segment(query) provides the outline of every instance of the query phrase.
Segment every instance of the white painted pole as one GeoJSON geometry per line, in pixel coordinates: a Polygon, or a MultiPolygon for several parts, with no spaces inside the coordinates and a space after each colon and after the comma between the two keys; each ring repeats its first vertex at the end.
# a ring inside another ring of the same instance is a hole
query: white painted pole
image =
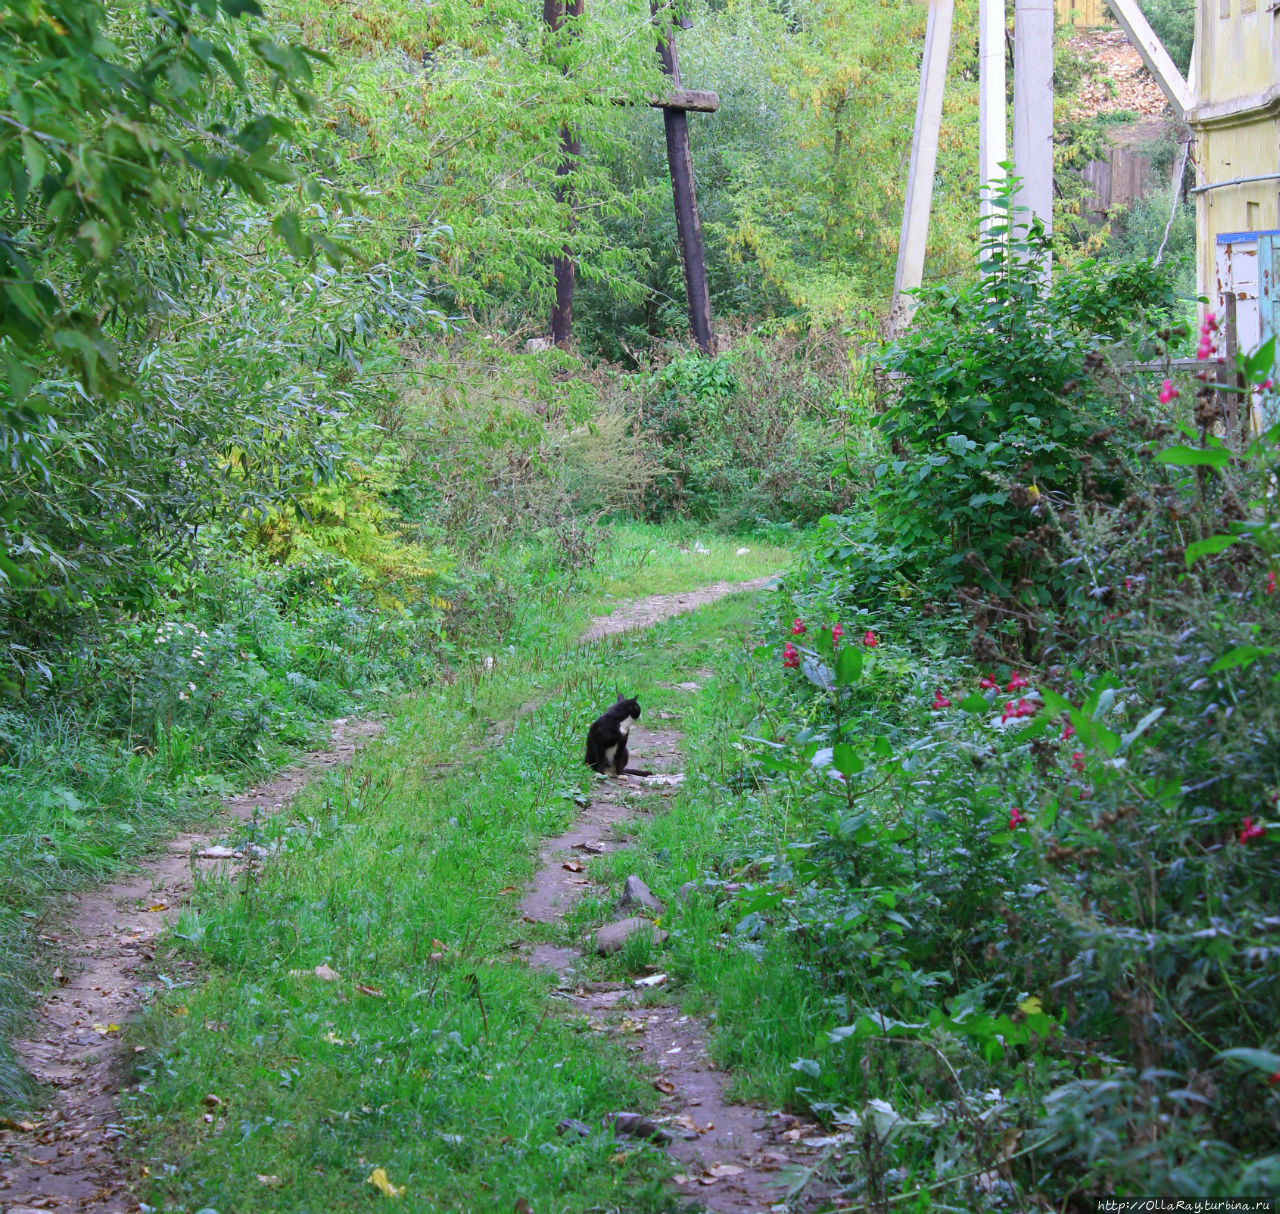
{"type": "Polygon", "coordinates": [[[1005,41],[1006,31],[1005,0],[978,0],[979,34],[979,75],[980,79],[979,150],[980,218],[981,229],[985,231],[993,210],[989,199],[990,187],[998,186],[1003,180],[1005,171],[1000,165],[1007,160],[1006,69],[1005,41]]]}
{"type": "Polygon", "coordinates": [[[927,240],[955,0],[930,0],[912,147],[898,254],[894,291],[887,331],[891,337],[902,331],[910,321],[915,303],[906,293],[921,286],[927,240]]]}
{"type": "MultiPolygon", "coordinates": [[[[1013,156],[1015,171],[1023,180],[1016,202],[1030,213],[1023,218],[1039,217],[1047,234],[1052,231],[1053,177],[1053,51],[1054,11],[1053,0],[1015,0],[1013,156]]],[[[1051,265],[1047,260],[1044,268],[1047,281],[1051,273],[1051,265]]]]}

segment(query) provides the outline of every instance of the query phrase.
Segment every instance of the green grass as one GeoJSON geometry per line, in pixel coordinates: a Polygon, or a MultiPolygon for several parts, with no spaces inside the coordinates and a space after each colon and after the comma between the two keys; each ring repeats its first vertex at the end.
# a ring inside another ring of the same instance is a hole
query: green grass
{"type": "MultiPolygon", "coordinates": [[[[547,1002],[551,977],[528,969],[517,950],[522,942],[583,932],[607,915],[608,899],[588,901],[562,928],[537,928],[519,920],[517,888],[533,873],[539,839],[565,829],[592,780],[579,759],[582,733],[622,671],[649,714],[667,710],[673,729],[702,712],[688,694],[662,686],[744,648],[755,602],[737,595],[644,633],[578,647],[582,604],[535,613],[520,648],[401,705],[383,740],[357,759],[352,773],[310,786],[289,811],[260,828],[273,853],[254,875],[203,882],[160,962],[179,985],[161,995],[133,1032],[141,1083],[124,1108],[139,1166],[139,1198],[157,1209],[346,1210],[364,1206],[377,1195],[366,1181],[377,1166],[406,1191],[402,1208],[413,1210],[511,1209],[522,1196],[541,1214],[602,1208],[653,1212],[676,1207],[661,1187],[672,1166],[656,1149],[601,1140],[566,1141],[554,1129],[565,1116],[595,1124],[608,1111],[651,1108],[656,1097],[622,1047],[547,1002]],[[341,975],[332,982],[314,976],[322,964],[341,975]]],[[[593,862],[618,887],[633,864],[665,898],[696,873],[702,852],[673,835],[665,851],[641,848],[631,865],[612,856],[593,862]]],[[[587,967],[604,978],[641,968],[656,956],[640,947],[587,967]]],[[[663,557],[656,589],[680,584],[675,560],[663,557]]]]}
{"type": "Polygon", "coordinates": [[[608,611],[614,600],[682,592],[720,581],[747,581],[786,569],[792,561],[792,551],[761,539],[728,537],[685,524],[656,527],[639,524],[625,524],[617,526],[613,548],[602,568],[602,585],[590,599],[597,609],[608,611]],[[695,551],[695,544],[708,550],[705,554],[695,551]],[[741,548],[750,549],[746,554],[738,555],[741,548]]]}

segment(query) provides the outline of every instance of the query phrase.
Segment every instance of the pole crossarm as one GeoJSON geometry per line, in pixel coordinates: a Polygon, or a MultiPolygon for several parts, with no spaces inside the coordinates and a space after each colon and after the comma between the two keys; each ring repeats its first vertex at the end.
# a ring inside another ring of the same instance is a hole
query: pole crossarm
{"type": "Polygon", "coordinates": [[[1134,0],[1107,0],[1108,5],[1131,43],[1137,50],[1147,69],[1160,86],[1180,119],[1184,120],[1194,105],[1194,97],[1189,86],[1134,0]]]}
{"type": "MultiPolygon", "coordinates": [[[[644,103],[653,108],[685,112],[716,113],[720,107],[720,99],[714,91],[676,88],[661,96],[648,96],[644,103]]],[[[638,103],[626,98],[613,98],[611,103],[617,106],[629,106],[638,103]]]]}

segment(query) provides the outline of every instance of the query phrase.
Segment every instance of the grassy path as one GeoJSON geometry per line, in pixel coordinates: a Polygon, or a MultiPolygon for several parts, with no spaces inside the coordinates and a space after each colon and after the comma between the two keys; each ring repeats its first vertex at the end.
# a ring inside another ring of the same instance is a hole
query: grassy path
{"type": "MultiPolygon", "coordinates": [[[[109,1133],[122,1136],[116,1155],[132,1162],[132,1193],[155,1210],[338,1210],[365,1206],[378,1190],[403,1190],[404,1208],[427,1210],[511,1209],[522,1198],[537,1212],[677,1208],[665,1182],[674,1168],[662,1151],[597,1134],[572,1142],[554,1128],[568,1117],[593,1125],[612,1111],[654,1111],[660,1094],[640,1075],[618,1035],[593,1031],[589,1016],[548,1014],[548,1003],[564,1006],[555,977],[526,964],[530,947],[573,939],[607,916],[613,896],[584,897],[563,923],[538,929],[520,919],[519,893],[534,871],[539,839],[568,827],[594,784],[579,758],[584,724],[619,684],[641,697],[648,714],[679,724],[690,698],[679,686],[716,651],[739,644],[754,607],[740,594],[638,633],[580,647],[572,644],[587,605],[536,621],[528,645],[402,706],[380,740],[343,772],[303,789],[286,812],[230,830],[220,843],[258,856],[251,864],[196,874],[193,899],[153,958],[142,954],[133,981],[148,1007],[113,1056],[128,1060],[127,1085],[109,1133]]],[[[594,603],[617,602],[628,588],[670,593],[690,588],[656,562],[594,603]]],[[[596,961],[596,980],[627,978],[638,958],[596,961]]],[[[671,894],[696,868],[675,863],[655,888],[671,894]]],[[[128,1208],[101,1192],[78,1197],[84,1210],[128,1208]]],[[[603,855],[590,862],[589,878],[607,885],[614,875],[603,855]]],[[[52,1155],[63,1159],[77,1149],[45,1127],[52,1155]]],[[[701,566],[711,577],[724,572],[720,555],[701,566]]],[[[115,1042],[90,1027],[93,1047],[115,1042]]]]}

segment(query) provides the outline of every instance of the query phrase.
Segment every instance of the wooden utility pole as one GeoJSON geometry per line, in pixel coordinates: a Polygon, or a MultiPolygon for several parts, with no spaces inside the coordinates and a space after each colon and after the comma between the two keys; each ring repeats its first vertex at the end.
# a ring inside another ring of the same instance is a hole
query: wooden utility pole
{"type": "Polygon", "coordinates": [[[657,49],[663,72],[670,78],[671,86],[668,97],[658,102],[663,110],[668,160],[672,179],[676,225],[683,267],[691,328],[695,341],[704,353],[711,353],[714,337],[701,227],[697,209],[696,194],[689,141],[687,109],[708,110],[719,106],[714,94],[685,92],[682,88],[674,35],[676,27],[689,29],[693,23],[687,18],[671,19],[669,5],[651,0],[651,13],[660,22],[657,49]],[[681,104],[682,94],[697,104],[681,104]],[[714,97],[714,106],[706,99],[714,97]]]}
{"type": "Polygon", "coordinates": [[[1005,0],[978,0],[979,33],[979,168],[980,204],[980,229],[984,234],[995,211],[989,194],[1003,183],[1005,174],[1002,164],[1007,160],[1006,67],[1005,47],[1006,35],[1005,0]]]}
{"type": "MultiPolygon", "coordinates": [[[[576,278],[576,266],[567,245],[553,261],[555,300],[550,313],[550,335],[552,343],[558,346],[567,345],[572,334],[572,309],[576,278]]],[[[581,144],[575,129],[567,124],[561,128],[561,158],[556,169],[557,183],[553,194],[558,204],[568,199],[571,209],[570,228],[576,224],[573,215],[575,204],[571,186],[563,181],[574,172],[581,152],[581,144]]],[[[565,0],[544,0],[543,17],[553,37],[553,46],[566,17],[581,18],[585,0],[570,0],[566,9],[565,0]]],[[[567,64],[561,69],[568,74],[567,64]]]]}
{"type": "Polygon", "coordinates": [[[929,7],[913,138],[893,295],[887,329],[891,338],[903,331],[914,313],[915,300],[907,293],[921,286],[927,240],[955,0],[932,0],[929,7]]]}
{"type": "MultiPolygon", "coordinates": [[[[1053,0],[1015,0],[1014,65],[1014,116],[1013,145],[1015,170],[1022,182],[1017,202],[1042,222],[1046,234],[1052,233],[1053,173],[1053,51],[1054,9],[1053,0]]],[[[1051,276],[1051,259],[1046,257],[1043,268],[1046,286],[1051,276]]]]}

